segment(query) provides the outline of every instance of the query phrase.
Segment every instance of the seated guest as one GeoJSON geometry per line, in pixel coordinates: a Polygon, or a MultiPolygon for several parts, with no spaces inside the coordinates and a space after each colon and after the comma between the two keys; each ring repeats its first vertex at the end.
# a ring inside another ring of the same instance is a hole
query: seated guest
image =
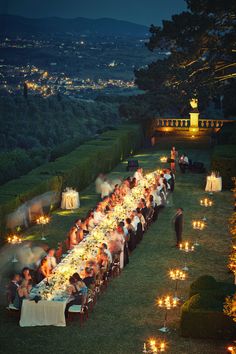
{"type": "Polygon", "coordinates": [[[146,220],[147,220],[147,216],[148,210],[146,204],[146,202],[144,198],[142,198],[138,206],[139,207],[141,212],[145,219],[146,220]]]}
{"type": "Polygon", "coordinates": [[[87,223],[86,219],[82,219],[81,222],[81,228],[83,232],[83,239],[89,232],[87,227],[87,223]]]}
{"type": "Polygon", "coordinates": [[[171,178],[170,169],[166,169],[164,172],[164,177],[167,181],[168,182],[171,178]]]}
{"type": "Polygon", "coordinates": [[[142,213],[141,212],[140,208],[137,208],[136,211],[137,211],[137,215],[139,218],[142,225],[142,230],[145,231],[146,223],[145,219],[142,213]]]}
{"type": "Polygon", "coordinates": [[[136,178],[137,183],[140,183],[138,182],[144,178],[143,175],[143,169],[142,168],[138,168],[136,172],[135,172],[133,177],[136,178]]]}
{"type": "Polygon", "coordinates": [[[98,265],[96,261],[91,259],[87,261],[86,262],[85,268],[86,267],[90,268],[91,271],[94,278],[95,278],[96,280],[99,275],[100,270],[98,265]]]}
{"type": "Polygon", "coordinates": [[[78,243],[77,240],[77,227],[74,226],[70,229],[68,237],[69,241],[69,248],[70,250],[74,248],[77,244],[78,243]]]}
{"type": "Polygon", "coordinates": [[[130,187],[131,189],[137,186],[138,184],[137,179],[134,177],[133,177],[130,183],[130,187]]]}
{"type": "Polygon", "coordinates": [[[96,226],[104,217],[104,214],[102,212],[102,208],[99,204],[94,212],[94,222],[96,226]]]}
{"type": "Polygon", "coordinates": [[[24,267],[22,270],[22,279],[25,280],[29,281],[30,280],[31,282],[32,278],[32,277],[30,273],[30,269],[28,267],[24,267]]]}
{"type": "Polygon", "coordinates": [[[132,220],[129,218],[128,218],[124,221],[126,221],[126,227],[128,231],[129,236],[128,247],[130,252],[132,252],[136,247],[136,239],[135,230],[132,224],[132,220]]]}
{"type": "Polygon", "coordinates": [[[140,220],[137,214],[137,211],[136,210],[132,210],[134,211],[132,212],[130,217],[131,219],[131,223],[133,227],[135,232],[137,231],[137,226],[140,222],[140,220]]]}
{"type": "Polygon", "coordinates": [[[99,247],[97,257],[97,262],[101,269],[102,268],[106,270],[107,269],[109,260],[108,261],[108,256],[105,252],[103,248],[104,247],[99,247]]]}
{"type": "Polygon", "coordinates": [[[23,300],[29,298],[29,295],[32,288],[30,280],[25,280],[25,278],[17,289],[16,295],[14,300],[13,304],[15,308],[21,309],[23,300]]]}
{"type": "Polygon", "coordinates": [[[77,289],[81,292],[82,296],[82,303],[83,305],[86,301],[88,289],[86,285],[83,280],[78,273],[75,273],[72,275],[73,277],[76,281],[75,285],[77,289]]]}
{"type": "Polygon", "coordinates": [[[65,310],[65,317],[68,318],[68,312],[69,308],[73,305],[82,305],[83,300],[83,296],[80,290],[82,289],[77,285],[77,281],[72,275],[69,279],[69,285],[67,288],[67,292],[69,296],[69,297],[65,310]]]}
{"type": "Polygon", "coordinates": [[[95,278],[93,274],[93,269],[88,267],[86,267],[84,272],[84,276],[83,281],[89,290],[90,289],[94,289],[96,282],[95,278]]]}
{"type": "Polygon", "coordinates": [[[170,189],[172,193],[174,191],[175,183],[175,176],[173,172],[171,171],[170,170],[171,179],[169,179],[170,189]]]}
{"type": "Polygon", "coordinates": [[[91,211],[89,216],[87,220],[87,228],[89,232],[93,230],[95,227],[94,217],[94,213],[95,212],[91,211]]]}
{"type": "Polygon", "coordinates": [[[53,270],[57,265],[57,263],[55,255],[55,249],[51,248],[48,251],[48,253],[46,257],[48,265],[50,272],[54,271],[53,270]]]}
{"type": "Polygon", "coordinates": [[[75,222],[74,226],[75,226],[77,230],[77,234],[80,230],[81,232],[82,220],[81,219],[77,219],[75,222]]]}
{"type": "Polygon", "coordinates": [[[100,246],[102,246],[105,253],[107,254],[109,263],[111,264],[112,262],[112,255],[109,249],[108,248],[106,243],[102,243],[102,245],[100,246]]]}
{"type": "Polygon", "coordinates": [[[148,219],[146,219],[149,224],[152,220],[154,213],[155,202],[154,201],[153,195],[150,195],[147,201],[147,213],[146,218],[148,219]]]}
{"type": "Polygon", "coordinates": [[[37,275],[37,281],[38,283],[42,281],[44,278],[48,278],[49,277],[51,273],[48,263],[47,258],[43,258],[41,261],[40,267],[38,268],[37,275]]]}
{"type": "Polygon", "coordinates": [[[17,274],[14,274],[9,284],[8,285],[7,289],[8,295],[8,300],[9,304],[13,304],[16,296],[17,290],[19,288],[20,284],[20,279],[21,279],[20,275],[16,273],[17,274]]]}
{"type": "Polygon", "coordinates": [[[129,183],[126,185],[130,186],[128,187],[131,188],[132,180],[130,176],[128,176],[125,181],[129,183]]]}
{"type": "Polygon", "coordinates": [[[129,252],[128,248],[129,234],[128,229],[126,227],[124,222],[122,221],[121,221],[118,226],[120,231],[120,233],[122,233],[124,240],[123,257],[124,259],[122,264],[122,260],[120,260],[120,265],[121,269],[126,266],[129,262],[129,252]]]}

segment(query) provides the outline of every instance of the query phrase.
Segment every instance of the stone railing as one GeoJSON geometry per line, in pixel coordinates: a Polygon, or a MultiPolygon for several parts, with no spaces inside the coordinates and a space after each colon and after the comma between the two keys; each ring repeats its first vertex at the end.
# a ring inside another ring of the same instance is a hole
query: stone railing
{"type": "MultiPolygon", "coordinates": [[[[169,128],[167,127],[174,128],[189,128],[190,126],[190,119],[188,118],[155,118],[155,127],[158,128],[169,128]]],[[[198,124],[199,128],[205,129],[212,128],[218,129],[222,127],[222,126],[227,123],[232,122],[235,120],[217,119],[209,119],[205,118],[207,119],[199,119],[198,124]]]]}
{"type": "Polygon", "coordinates": [[[216,119],[199,119],[199,128],[220,128],[225,124],[231,122],[233,122],[233,120],[216,119]]]}
{"type": "Polygon", "coordinates": [[[158,127],[164,127],[181,128],[188,128],[190,125],[190,119],[186,118],[156,118],[155,121],[155,126],[158,127]]]}

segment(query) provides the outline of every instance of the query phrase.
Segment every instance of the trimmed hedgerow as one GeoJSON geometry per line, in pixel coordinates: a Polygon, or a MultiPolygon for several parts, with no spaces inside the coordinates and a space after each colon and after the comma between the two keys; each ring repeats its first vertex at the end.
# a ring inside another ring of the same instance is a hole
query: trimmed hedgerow
{"type": "Polygon", "coordinates": [[[89,141],[65,156],[55,159],[55,161],[47,163],[33,170],[28,174],[16,180],[11,181],[0,187],[0,204],[1,230],[4,230],[5,220],[6,215],[11,212],[24,202],[38,195],[51,190],[59,192],[66,186],[74,187],[80,190],[84,188],[95,179],[98,174],[102,172],[108,172],[118,163],[142,145],[143,141],[143,134],[141,126],[136,124],[124,125],[118,129],[101,134],[98,139],[89,141]]]}

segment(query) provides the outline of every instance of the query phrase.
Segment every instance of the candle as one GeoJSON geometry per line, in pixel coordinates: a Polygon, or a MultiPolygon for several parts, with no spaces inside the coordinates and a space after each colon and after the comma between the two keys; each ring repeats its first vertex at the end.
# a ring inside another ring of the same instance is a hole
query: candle
{"type": "Polygon", "coordinates": [[[160,345],[160,351],[163,352],[165,351],[165,342],[161,342],[160,345]]]}

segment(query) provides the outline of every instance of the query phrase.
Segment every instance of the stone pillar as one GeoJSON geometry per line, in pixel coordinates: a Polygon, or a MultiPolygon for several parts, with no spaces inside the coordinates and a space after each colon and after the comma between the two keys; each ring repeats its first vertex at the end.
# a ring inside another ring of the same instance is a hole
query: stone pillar
{"type": "Polygon", "coordinates": [[[190,100],[190,104],[192,108],[192,109],[190,113],[190,124],[189,131],[194,132],[200,131],[199,130],[199,117],[198,104],[198,100],[196,99],[192,99],[190,100]]]}

